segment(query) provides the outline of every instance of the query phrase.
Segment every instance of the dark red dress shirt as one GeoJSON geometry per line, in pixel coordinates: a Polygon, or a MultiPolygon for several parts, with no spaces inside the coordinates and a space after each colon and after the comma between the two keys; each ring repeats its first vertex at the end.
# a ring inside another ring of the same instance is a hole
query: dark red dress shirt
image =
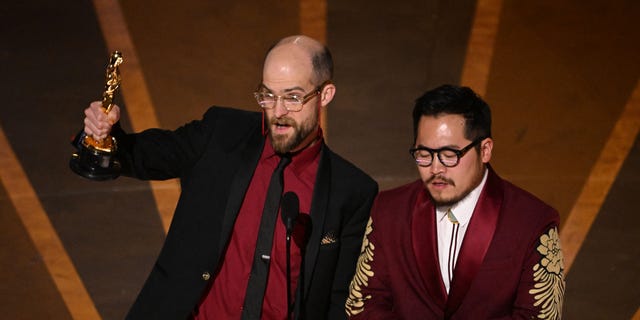
{"type": "MultiPolygon", "coordinates": [[[[272,174],[280,159],[268,140],[264,148],[236,220],[232,234],[222,263],[210,287],[201,300],[195,319],[240,319],[247,285],[252,264],[266,193],[272,174]]],[[[304,248],[307,236],[305,223],[308,223],[313,190],[319,161],[319,155],[322,142],[321,132],[320,137],[314,144],[293,156],[292,161],[284,170],[284,192],[293,191],[298,195],[300,204],[300,213],[293,231],[291,245],[291,270],[292,292],[295,292],[302,256],[300,248],[304,248]]],[[[279,211],[275,231],[268,280],[263,305],[261,319],[286,319],[287,300],[286,279],[286,231],[279,211]]]]}

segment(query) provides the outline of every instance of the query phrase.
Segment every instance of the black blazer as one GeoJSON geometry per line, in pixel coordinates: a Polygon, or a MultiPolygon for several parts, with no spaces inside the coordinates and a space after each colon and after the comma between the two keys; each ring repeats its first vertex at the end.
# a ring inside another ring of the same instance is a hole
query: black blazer
{"type": "MultiPolygon", "coordinates": [[[[262,118],[260,113],[217,107],[212,107],[205,114],[202,120],[190,122],[174,131],[152,129],[136,134],[126,134],[116,125],[112,133],[118,142],[118,155],[123,167],[123,174],[140,179],[159,179],[180,178],[182,192],[162,250],[145,284],[128,314],[126,319],[186,319],[196,307],[222,260],[234,223],[266,139],[262,132],[262,118]]],[[[310,212],[312,222],[311,233],[307,246],[296,296],[296,319],[336,319],[347,318],[344,309],[349,284],[354,272],[369,212],[378,187],[373,179],[323,145],[310,212]]]]}

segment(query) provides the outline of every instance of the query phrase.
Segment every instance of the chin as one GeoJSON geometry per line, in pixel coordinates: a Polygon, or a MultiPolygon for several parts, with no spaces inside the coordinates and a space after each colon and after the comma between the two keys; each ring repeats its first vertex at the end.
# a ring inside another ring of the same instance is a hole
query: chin
{"type": "Polygon", "coordinates": [[[436,205],[437,206],[451,206],[458,202],[465,197],[464,196],[448,195],[444,195],[441,193],[437,193],[439,194],[434,193],[429,190],[432,199],[436,205]]]}
{"type": "Polygon", "coordinates": [[[270,138],[272,146],[274,150],[277,153],[281,154],[289,152],[291,149],[291,139],[289,136],[281,134],[273,135],[275,134],[270,134],[270,138]]]}
{"type": "Polygon", "coordinates": [[[442,206],[448,207],[452,206],[460,200],[458,199],[441,199],[433,198],[435,205],[439,207],[442,206]]]}
{"type": "Polygon", "coordinates": [[[287,144],[285,143],[281,143],[276,142],[272,143],[273,150],[278,154],[284,154],[289,152],[293,149],[287,144]]]}
{"type": "Polygon", "coordinates": [[[272,146],[275,152],[279,154],[283,154],[297,151],[296,148],[298,147],[299,143],[298,143],[293,139],[281,139],[279,140],[275,140],[272,144],[272,146]]]}

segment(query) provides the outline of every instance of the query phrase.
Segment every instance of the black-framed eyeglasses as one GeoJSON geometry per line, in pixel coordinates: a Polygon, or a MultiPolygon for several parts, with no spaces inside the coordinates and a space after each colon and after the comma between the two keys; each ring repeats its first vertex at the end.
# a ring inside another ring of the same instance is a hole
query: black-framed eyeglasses
{"type": "Polygon", "coordinates": [[[288,112],[296,112],[301,111],[304,105],[305,104],[314,97],[322,92],[322,88],[331,82],[329,80],[324,82],[306,95],[302,96],[294,94],[289,94],[281,96],[268,92],[264,86],[260,85],[258,89],[254,94],[254,97],[262,109],[271,109],[275,107],[278,100],[282,99],[283,105],[288,112]]]}
{"type": "Polygon", "coordinates": [[[436,154],[440,162],[446,167],[455,167],[463,156],[472,148],[487,137],[480,137],[471,142],[470,144],[459,150],[447,147],[437,149],[433,149],[422,146],[411,148],[409,151],[418,166],[427,167],[433,163],[434,154],[436,154]]]}

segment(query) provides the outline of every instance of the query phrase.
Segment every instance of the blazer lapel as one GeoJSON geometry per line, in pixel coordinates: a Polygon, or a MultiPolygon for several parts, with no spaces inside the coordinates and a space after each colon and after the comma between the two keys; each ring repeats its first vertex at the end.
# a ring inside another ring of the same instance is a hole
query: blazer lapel
{"type": "Polygon", "coordinates": [[[496,227],[503,198],[502,185],[500,180],[490,167],[486,183],[475,208],[464,238],[463,242],[456,265],[447,303],[445,313],[445,318],[449,318],[458,309],[469,289],[483,261],[487,251],[491,243],[496,227]]]}
{"type": "MultiPolygon", "coordinates": [[[[313,194],[310,212],[311,224],[311,232],[304,256],[303,267],[305,272],[300,275],[305,279],[301,279],[304,285],[301,292],[305,298],[310,287],[310,283],[318,253],[322,236],[322,232],[329,201],[330,186],[331,180],[331,166],[330,151],[323,143],[313,194]]],[[[300,301],[298,296],[295,301],[300,301]]]]}
{"type": "MultiPolygon", "coordinates": [[[[411,234],[413,250],[417,261],[417,266],[425,286],[428,292],[428,296],[433,298],[442,311],[444,308],[447,297],[446,292],[439,268],[437,245],[437,236],[435,212],[435,208],[424,187],[422,181],[418,181],[420,190],[414,202],[407,204],[407,210],[412,210],[411,234]]],[[[431,304],[431,301],[426,302],[431,304]]]]}
{"type": "Polygon", "coordinates": [[[259,160],[266,140],[265,136],[257,134],[248,142],[246,147],[241,152],[238,158],[239,164],[230,186],[228,198],[223,219],[219,243],[226,244],[233,229],[234,224],[238,214],[247,189],[259,160]]]}

